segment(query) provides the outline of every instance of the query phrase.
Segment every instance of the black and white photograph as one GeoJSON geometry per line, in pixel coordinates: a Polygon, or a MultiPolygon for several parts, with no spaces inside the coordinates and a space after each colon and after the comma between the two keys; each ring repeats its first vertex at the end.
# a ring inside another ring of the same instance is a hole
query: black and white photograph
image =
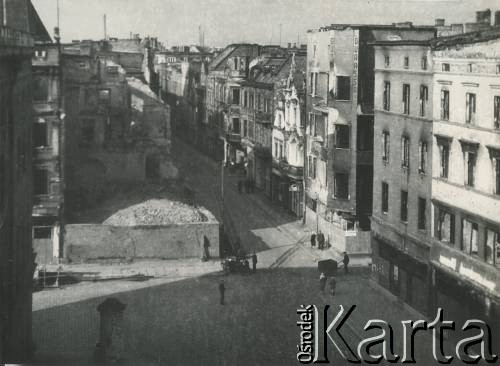
{"type": "Polygon", "coordinates": [[[285,366],[314,364],[335,365],[500,365],[500,1],[489,0],[0,0],[0,366],[22,365],[45,366],[285,366]]]}

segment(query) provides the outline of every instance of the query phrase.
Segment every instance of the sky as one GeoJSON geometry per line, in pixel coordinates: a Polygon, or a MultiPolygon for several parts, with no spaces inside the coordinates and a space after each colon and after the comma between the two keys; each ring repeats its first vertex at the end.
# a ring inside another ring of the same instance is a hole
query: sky
{"type": "MultiPolygon", "coordinates": [[[[285,45],[289,42],[306,43],[306,30],[336,23],[374,23],[379,24],[406,21],[411,21],[415,24],[434,24],[434,18],[445,18],[447,24],[475,21],[475,11],[490,8],[493,12],[500,9],[500,2],[496,0],[84,0],[60,0],[60,25],[62,40],[66,42],[78,39],[103,39],[103,14],[107,15],[107,32],[110,37],[127,38],[133,33],[138,33],[142,36],[156,36],[169,47],[177,45],[198,43],[200,24],[205,31],[205,45],[222,47],[230,43],[243,42],[253,42],[263,44],[279,44],[281,27],[281,44],[285,45]]],[[[51,35],[57,23],[57,0],[31,0],[51,35]]]]}

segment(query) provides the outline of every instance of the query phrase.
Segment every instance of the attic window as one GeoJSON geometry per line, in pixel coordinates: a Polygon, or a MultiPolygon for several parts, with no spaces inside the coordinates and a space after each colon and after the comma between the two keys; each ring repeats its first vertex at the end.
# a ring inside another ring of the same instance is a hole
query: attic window
{"type": "Polygon", "coordinates": [[[446,72],[450,71],[450,64],[448,63],[443,63],[442,66],[442,71],[446,71],[446,72]]]}
{"type": "Polygon", "coordinates": [[[496,74],[500,74],[500,64],[497,64],[496,67],[496,74]]]}

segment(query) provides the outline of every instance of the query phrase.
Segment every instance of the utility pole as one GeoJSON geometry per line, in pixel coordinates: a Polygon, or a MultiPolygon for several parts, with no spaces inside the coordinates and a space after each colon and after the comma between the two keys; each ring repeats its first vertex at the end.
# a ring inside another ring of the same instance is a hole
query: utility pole
{"type": "Polygon", "coordinates": [[[57,28],[60,29],[60,9],[59,0],[57,0],[57,5],[56,3],[57,9],[57,28]]]}

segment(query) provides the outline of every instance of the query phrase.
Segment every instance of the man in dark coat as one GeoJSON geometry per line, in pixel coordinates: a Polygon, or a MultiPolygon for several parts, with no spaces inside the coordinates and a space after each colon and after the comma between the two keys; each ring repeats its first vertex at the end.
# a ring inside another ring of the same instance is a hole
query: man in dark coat
{"type": "Polygon", "coordinates": [[[254,250],[252,257],[252,263],[253,273],[256,273],[256,267],[258,260],[257,261],[257,256],[254,250]]]}
{"type": "Polygon", "coordinates": [[[348,267],[350,259],[347,253],[345,251],[344,253],[343,262],[344,266],[344,270],[345,274],[348,274],[348,267]]]}
{"type": "Polygon", "coordinates": [[[238,182],[238,192],[241,193],[242,193],[243,185],[243,183],[240,179],[238,182]]]}
{"type": "Polygon", "coordinates": [[[312,249],[313,248],[314,248],[316,244],[316,234],[313,232],[310,239],[312,249]]]}
{"type": "Polygon", "coordinates": [[[324,249],[325,239],[325,238],[322,232],[320,231],[318,234],[317,238],[318,240],[318,246],[320,250],[324,249]]]}
{"type": "Polygon", "coordinates": [[[320,283],[320,289],[323,294],[326,286],[327,279],[327,276],[322,272],[320,275],[319,281],[320,283]]]}
{"type": "Polygon", "coordinates": [[[222,279],[219,284],[220,301],[220,305],[224,305],[225,304],[224,300],[225,288],[224,282],[222,279]]]}

